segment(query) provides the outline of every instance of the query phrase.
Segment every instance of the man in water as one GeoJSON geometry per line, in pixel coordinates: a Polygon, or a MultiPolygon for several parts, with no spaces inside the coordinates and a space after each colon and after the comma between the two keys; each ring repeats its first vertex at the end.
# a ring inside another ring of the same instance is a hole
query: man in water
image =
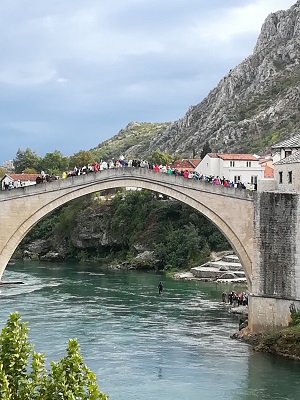
{"type": "Polygon", "coordinates": [[[160,295],[161,295],[163,291],[163,285],[161,281],[160,281],[158,285],[159,296],[160,295]]]}

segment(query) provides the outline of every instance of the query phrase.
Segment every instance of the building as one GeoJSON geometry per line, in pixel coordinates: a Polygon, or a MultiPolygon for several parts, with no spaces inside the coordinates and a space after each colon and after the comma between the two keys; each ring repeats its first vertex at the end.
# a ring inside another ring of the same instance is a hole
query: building
{"type": "Polygon", "coordinates": [[[180,160],[177,160],[170,164],[170,167],[175,169],[179,171],[184,170],[186,170],[190,172],[194,172],[195,169],[199,164],[201,160],[202,159],[184,159],[180,160]]]}
{"type": "Polygon", "coordinates": [[[225,177],[225,179],[235,183],[240,182],[247,184],[256,184],[259,180],[264,179],[264,168],[260,165],[258,157],[251,154],[230,154],[208,153],[201,161],[195,169],[196,172],[205,176],[225,177]]]}
{"type": "Polygon", "coordinates": [[[39,174],[5,174],[1,180],[1,189],[5,191],[5,185],[10,185],[10,188],[15,188],[32,185],[35,185],[37,177],[41,177],[41,175],[39,174]]]}
{"type": "Polygon", "coordinates": [[[274,153],[273,158],[274,163],[288,157],[293,154],[299,151],[300,151],[300,134],[296,135],[291,138],[281,142],[273,146],[272,147],[272,152],[274,153]]]}

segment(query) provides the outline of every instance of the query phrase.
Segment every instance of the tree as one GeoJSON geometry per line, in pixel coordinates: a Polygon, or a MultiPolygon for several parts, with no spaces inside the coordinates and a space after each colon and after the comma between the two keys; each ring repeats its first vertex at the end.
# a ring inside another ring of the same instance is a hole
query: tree
{"type": "Polygon", "coordinates": [[[155,151],[147,157],[148,161],[152,163],[157,164],[167,165],[171,163],[173,161],[174,157],[171,155],[167,153],[162,152],[159,150],[157,150],[155,151]]]}
{"type": "Polygon", "coordinates": [[[7,173],[6,169],[4,167],[0,167],[0,179],[7,173]]]}
{"type": "Polygon", "coordinates": [[[64,171],[68,169],[69,165],[69,159],[68,157],[64,157],[60,151],[56,150],[52,152],[47,153],[41,161],[42,169],[46,172],[51,175],[59,175],[64,171]]]}
{"type": "Polygon", "coordinates": [[[201,152],[200,157],[202,160],[205,156],[207,154],[211,152],[212,152],[212,150],[210,146],[208,140],[203,147],[202,151],[201,152]]]}
{"type": "Polygon", "coordinates": [[[2,330],[0,337],[0,396],[1,400],[58,400],[62,399],[67,400],[108,400],[107,396],[99,390],[96,380],[95,374],[84,364],[77,339],[68,340],[67,354],[57,363],[51,361],[51,371],[48,373],[45,366],[45,355],[33,351],[33,346],[28,340],[28,330],[27,323],[22,322],[19,313],[11,313],[5,327],[2,330]],[[31,357],[31,365],[28,364],[31,357]]]}
{"type": "Polygon", "coordinates": [[[24,151],[19,148],[17,152],[16,157],[13,161],[14,165],[15,173],[20,173],[24,172],[25,169],[30,168],[38,171],[40,170],[41,162],[41,158],[34,152],[30,149],[28,148],[24,151]]]}
{"type": "Polygon", "coordinates": [[[38,172],[36,169],[32,168],[25,168],[22,172],[25,174],[37,174],[38,172]]]}
{"type": "Polygon", "coordinates": [[[87,151],[81,150],[79,152],[70,157],[70,162],[69,164],[72,169],[73,169],[74,166],[78,166],[76,167],[80,168],[85,165],[93,163],[94,160],[95,162],[93,155],[91,151],[87,151]]]}

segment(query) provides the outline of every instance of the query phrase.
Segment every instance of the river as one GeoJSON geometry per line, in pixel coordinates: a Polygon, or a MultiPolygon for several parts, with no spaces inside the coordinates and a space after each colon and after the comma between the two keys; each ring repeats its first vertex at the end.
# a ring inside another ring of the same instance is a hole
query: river
{"type": "Polygon", "coordinates": [[[29,322],[29,338],[35,345],[35,351],[46,352],[47,364],[51,360],[57,361],[64,353],[68,338],[78,337],[85,362],[97,375],[100,388],[114,400],[215,400],[228,399],[235,400],[300,399],[300,364],[268,355],[253,352],[249,345],[230,339],[230,335],[238,329],[237,317],[229,315],[227,307],[220,303],[221,293],[224,287],[209,283],[178,281],[152,273],[113,271],[102,269],[98,265],[79,264],[51,264],[28,261],[21,261],[7,267],[3,280],[22,280],[25,284],[1,286],[0,324],[2,329],[11,311],[20,311],[23,320],[29,322]],[[158,296],[157,286],[160,279],[164,285],[163,296],[158,296]]]}

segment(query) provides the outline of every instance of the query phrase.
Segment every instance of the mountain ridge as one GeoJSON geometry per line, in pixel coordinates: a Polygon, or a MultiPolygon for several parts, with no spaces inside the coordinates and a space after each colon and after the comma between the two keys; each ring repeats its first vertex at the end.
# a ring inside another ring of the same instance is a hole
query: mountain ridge
{"type": "MultiPolygon", "coordinates": [[[[270,14],[266,19],[262,27],[252,54],[228,72],[200,103],[191,106],[183,117],[175,121],[157,124],[149,123],[147,135],[140,135],[135,144],[124,143],[122,154],[134,157],[145,157],[157,150],[172,154],[183,154],[188,157],[200,153],[205,143],[209,142],[213,151],[224,152],[268,152],[271,145],[296,133],[300,127],[300,115],[299,111],[300,95],[300,72],[299,68],[300,50],[300,0],[287,10],[282,10],[270,14]]],[[[134,122],[130,124],[111,139],[98,145],[98,149],[104,148],[109,140],[111,148],[113,142],[117,143],[123,134],[130,131],[137,124],[147,124],[134,122]]],[[[110,151],[110,156],[119,157],[118,151],[122,149],[117,146],[115,150],[110,151]]]]}

